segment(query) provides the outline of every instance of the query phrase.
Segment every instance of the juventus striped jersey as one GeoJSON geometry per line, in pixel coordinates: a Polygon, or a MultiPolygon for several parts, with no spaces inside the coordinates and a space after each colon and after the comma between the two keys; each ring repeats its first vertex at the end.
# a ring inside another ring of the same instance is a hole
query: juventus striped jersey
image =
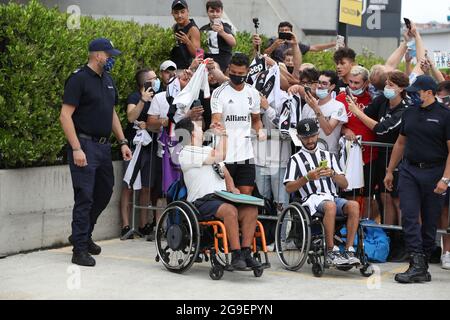
{"type": "MultiPolygon", "coordinates": [[[[337,175],[342,175],[344,174],[340,167],[335,155],[327,151],[317,148],[315,152],[309,152],[303,148],[300,151],[292,156],[289,161],[284,179],[284,184],[295,181],[304,176],[310,171],[319,167],[319,163],[324,160],[327,160],[329,168],[333,169],[337,175]]],[[[323,193],[332,195],[337,198],[337,189],[335,184],[330,177],[325,177],[314,181],[310,181],[299,190],[302,202],[306,201],[310,195],[323,193]]]]}

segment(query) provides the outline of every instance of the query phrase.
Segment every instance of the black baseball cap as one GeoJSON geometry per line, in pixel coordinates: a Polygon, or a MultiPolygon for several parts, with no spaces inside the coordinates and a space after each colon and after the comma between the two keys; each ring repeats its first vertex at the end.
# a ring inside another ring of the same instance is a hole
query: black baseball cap
{"type": "Polygon", "coordinates": [[[426,75],[421,75],[416,78],[416,80],[413,84],[406,88],[407,93],[408,92],[417,92],[420,90],[424,90],[426,91],[431,89],[434,95],[437,91],[438,86],[434,79],[430,76],[426,75]]]}
{"type": "Polygon", "coordinates": [[[319,133],[319,127],[316,120],[312,118],[306,118],[308,119],[304,119],[299,122],[298,123],[296,128],[297,132],[300,137],[304,138],[316,135],[319,133]]]}
{"type": "Polygon", "coordinates": [[[173,11],[175,8],[176,7],[182,7],[188,9],[188,5],[186,1],[184,0],[174,0],[171,7],[173,11]]]}
{"type": "Polygon", "coordinates": [[[114,56],[120,55],[121,53],[122,52],[114,48],[113,44],[109,39],[103,38],[98,38],[93,40],[92,40],[89,45],[89,52],[93,52],[102,51],[106,52],[114,56]]]}

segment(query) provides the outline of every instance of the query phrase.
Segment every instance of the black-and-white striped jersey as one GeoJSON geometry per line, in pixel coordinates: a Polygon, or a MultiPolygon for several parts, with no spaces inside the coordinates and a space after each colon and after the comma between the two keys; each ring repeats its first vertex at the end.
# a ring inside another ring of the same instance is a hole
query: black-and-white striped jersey
{"type": "MultiPolygon", "coordinates": [[[[340,167],[335,155],[327,151],[317,148],[315,152],[309,152],[303,148],[300,151],[292,156],[289,161],[284,179],[284,184],[294,181],[305,175],[310,171],[319,167],[322,160],[327,160],[329,168],[333,169],[337,175],[344,174],[340,167]]],[[[314,181],[310,181],[299,190],[302,202],[307,200],[310,195],[319,193],[330,194],[337,198],[337,189],[335,184],[330,177],[326,177],[314,181]]]]}

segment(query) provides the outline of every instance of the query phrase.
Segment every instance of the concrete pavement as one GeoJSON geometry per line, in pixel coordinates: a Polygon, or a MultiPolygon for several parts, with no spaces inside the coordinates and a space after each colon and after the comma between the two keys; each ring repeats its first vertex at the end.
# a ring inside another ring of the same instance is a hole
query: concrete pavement
{"type": "Polygon", "coordinates": [[[156,251],[154,242],[148,242],[141,239],[122,241],[118,239],[97,242],[102,246],[102,254],[96,257],[97,264],[95,268],[79,267],[70,263],[72,247],[67,247],[12,256],[0,260],[0,299],[155,299],[169,300],[173,299],[186,300],[222,299],[226,300],[255,299],[271,300],[276,299],[363,299],[367,300],[382,299],[394,300],[413,299],[450,299],[450,271],[441,269],[439,265],[431,265],[430,270],[433,279],[431,283],[402,285],[396,283],[393,279],[395,272],[407,270],[407,263],[388,263],[376,265],[378,272],[370,278],[363,278],[357,270],[346,272],[334,270],[326,270],[322,278],[317,278],[312,275],[311,266],[306,264],[300,271],[293,272],[283,269],[275,253],[270,253],[271,268],[265,270],[262,278],[255,278],[252,272],[226,272],[220,281],[212,281],[209,276],[210,263],[195,264],[185,274],[177,274],[167,271],[161,263],[155,262],[156,251]]]}

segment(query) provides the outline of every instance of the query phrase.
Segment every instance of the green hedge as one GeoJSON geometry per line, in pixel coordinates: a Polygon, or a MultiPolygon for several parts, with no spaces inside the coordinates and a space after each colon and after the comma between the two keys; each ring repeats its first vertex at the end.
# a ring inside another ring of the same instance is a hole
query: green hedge
{"type": "MultiPolygon", "coordinates": [[[[120,93],[120,105],[116,108],[124,124],[126,122],[123,107],[126,97],[134,88],[134,75],[137,69],[146,66],[156,69],[162,61],[167,59],[175,41],[170,28],[166,29],[152,25],[142,25],[132,22],[116,21],[108,18],[96,19],[81,16],[81,28],[73,30],[67,28],[68,14],[62,13],[56,8],[50,9],[40,4],[38,0],[32,0],[26,6],[12,3],[0,5],[0,168],[10,168],[49,165],[62,162],[66,141],[59,123],[59,115],[65,79],[76,69],[87,62],[87,45],[94,37],[109,37],[123,53],[117,61],[112,73],[120,93]]],[[[333,69],[332,53],[307,54],[305,61],[311,62],[322,68],[333,69]]],[[[251,54],[251,33],[237,33],[238,47],[234,50],[251,54]]]]}

